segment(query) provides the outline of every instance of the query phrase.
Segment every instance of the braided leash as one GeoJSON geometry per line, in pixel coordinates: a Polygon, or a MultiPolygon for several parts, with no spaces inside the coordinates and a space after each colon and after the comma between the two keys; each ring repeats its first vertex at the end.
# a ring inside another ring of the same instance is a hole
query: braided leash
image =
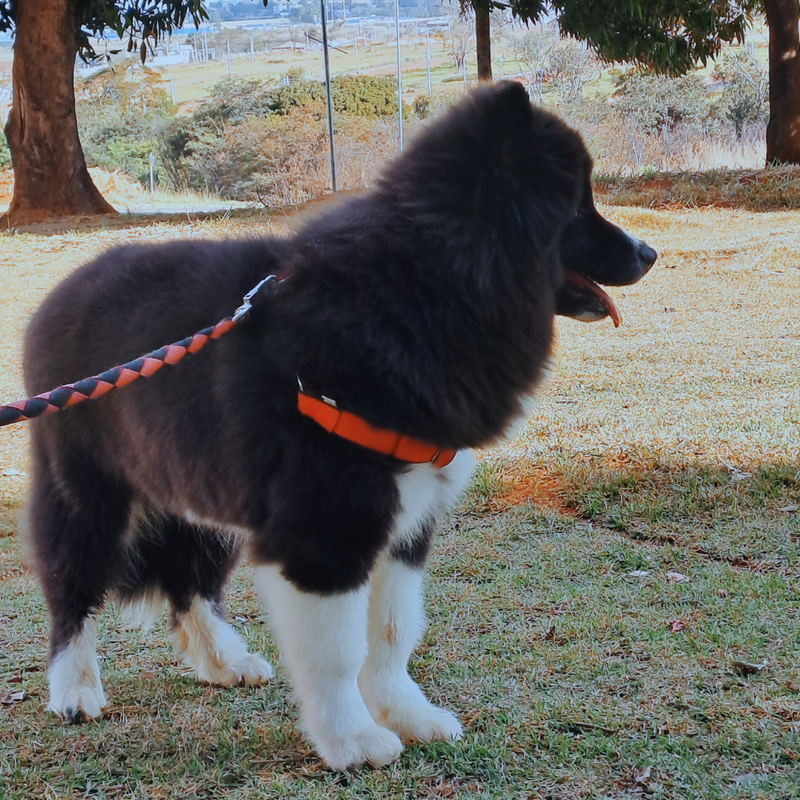
{"type": "Polygon", "coordinates": [[[129,385],[136,380],[149,377],[166,365],[175,365],[188,355],[196,353],[206,345],[209,340],[216,340],[228,332],[250,311],[252,298],[266,285],[273,289],[280,280],[275,276],[270,274],[244,296],[242,304],[231,317],[227,317],[215,325],[205,328],[191,336],[148,353],[141,357],[79,381],[57,387],[51,391],[5,405],[0,406],[0,427],[31,419],[71,407],[87,400],[94,400],[115,389],[129,385]]]}

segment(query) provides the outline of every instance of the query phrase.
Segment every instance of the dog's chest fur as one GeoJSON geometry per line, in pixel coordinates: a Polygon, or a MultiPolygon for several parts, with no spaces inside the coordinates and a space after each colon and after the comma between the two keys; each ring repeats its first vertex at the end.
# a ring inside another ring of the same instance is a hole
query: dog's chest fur
{"type": "Polygon", "coordinates": [[[474,464],[474,457],[470,451],[459,451],[453,461],[441,470],[429,464],[412,465],[400,473],[396,479],[399,500],[389,544],[393,547],[413,542],[423,527],[439,518],[443,512],[450,508],[470,480],[474,464]]]}

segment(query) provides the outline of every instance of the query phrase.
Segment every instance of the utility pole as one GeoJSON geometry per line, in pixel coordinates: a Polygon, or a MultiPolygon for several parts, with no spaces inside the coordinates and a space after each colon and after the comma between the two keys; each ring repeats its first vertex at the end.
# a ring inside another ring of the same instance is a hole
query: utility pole
{"type": "Polygon", "coordinates": [[[334,146],[334,137],[332,99],[328,48],[325,0],[320,0],[321,12],[322,45],[324,66],[324,74],[325,78],[329,141],[330,149],[331,183],[333,192],[337,192],[335,151],[334,146]]]}
{"type": "Polygon", "coordinates": [[[402,92],[402,79],[401,66],[400,43],[399,3],[399,0],[395,0],[394,4],[395,8],[396,56],[397,54],[397,87],[398,109],[399,131],[399,149],[402,154],[404,148],[403,137],[403,115],[402,92]]]}

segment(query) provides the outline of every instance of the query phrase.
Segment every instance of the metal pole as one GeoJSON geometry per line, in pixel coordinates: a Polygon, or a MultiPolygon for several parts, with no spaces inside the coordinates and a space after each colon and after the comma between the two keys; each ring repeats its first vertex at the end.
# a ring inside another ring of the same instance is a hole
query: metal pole
{"type": "Polygon", "coordinates": [[[175,95],[173,78],[171,66],[172,60],[172,55],[170,51],[171,41],[171,36],[167,41],[167,55],[168,67],[170,86],[171,100],[173,105],[175,105],[175,95]]]}
{"type": "Polygon", "coordinates": [[[430,41],[429,38],[429,30],[426,26],[426,57],[427,79],[427,85],[428,95],[431,96],[432,94],[431,67],[430,41]]]}
{"type": "Polygon", "coordinates": [[[334,146],[333,114],[330,71],[329,64],[325,0],[320,0],[321,12],[322,45],[325,77],[329,141],[330,149],[331,183],[333,192],[337,192],[335,151],[334,146]]]}
{"type": "Polygon", "coordinates": [[[402,154],[404,148],[403,141],[403,115],[402,92],[402,83],[400,45],[399,1],[395,0],[394,4],[395,8],[396,51],[397,57],[397,87],[398,109],[399,131],[399,149],[402,154]]]}
{"type": "Polygon", "coordinates": [[[228,75],[232,75],[231,57],[230,48],[230,44],[229,39],[226,39],[227,49],[227,57],[228,75]]]}

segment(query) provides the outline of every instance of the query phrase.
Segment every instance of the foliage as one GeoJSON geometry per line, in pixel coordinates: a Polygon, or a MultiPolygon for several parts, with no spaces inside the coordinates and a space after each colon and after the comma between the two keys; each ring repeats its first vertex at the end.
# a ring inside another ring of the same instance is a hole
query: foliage
{"type": "MultiPolygon", "coordinates": [[[[214,192],[228,199],[286,203],[301,202],[324,192],[328,181],[324,84],[314,81],[306,81],[297,72],[278,84],[255,80],[230,79],[212,88],[209,98],[187,119],[176,120],[161,136],[160,159],[168,185],[175,189],[214,192]]],[[[363,131],[382,120],[395,118],[398,111],[395,79],[364,76],[346,76],[332,80],[332,101],[337,120],[337,150],[345,147],[370,153],[376,145],[363,131]],[[363,121],[363,126],[354,125],[357,120],[363,121]]],[[[392,151],[378,143],[386,140],[386,132],[375,127],[377,147],[384,157],[392,151]]],[[[355,179],[361,185],[371,178],[372,168],[355,179]]],[[[357,163],[365,163],[365,152],[357,152],[354,158],[357,163]]],[[[410,110],[404,107],[404,117],[410,110]]]]}
{"type": "MultiPolygon", "coordinates": [[[[192,116],[192,124],[238,124],[251,115],[265,116],[273,114],[286,115],[294,109],[325,102],[325,89],[323,83],[316,81],[305,81],[289,74],[288,81],[278,85],[264,81],[235,78],[223,81],[212,88],[209,97],[192,116]]],[[[397,93],[395,78],[363,76],[346,76],[332,79],[332,100],[335,113],[368,118],[390,117],[397,115],[397,93]]]]}
{"type": "Polygon", "coordinates": [[[682,74],[699,63],[704,65],[719,54],[724,43],[743,42],[745,32],[752,22],[752,14],[761,8],[763,0],[591,0],[510,0],[504,3],[497,0],[458,0],[463,13],[471,9],[510,9],[514,17],[525,23],[543,22],[549,14],[555,18],[562,33],[587,42],[603,60],[621,62],[630,61],[663,73],[682,74]]]}
{"type": "Polygon", "coordinates": [[[648,133],[670,130],[680,123],[689,124],[696,128],[698,133],[709,130],[717,124],[714,108],[714,101],[699,75],[691,74],[675,78],[650,74],[637,70],[631,70],[618,77],[616,90],[614,95],[616,107],[623,116],[634,121],[648,133]]]}
{"type": "Polygon", "coordinates": [[[563,33],[587,40],[602,58],[612,61],[632,61],[659,71],[676,74],[684,73],[698,63],[705,65],[709,59],[717,56],[725,43],[743,41],[745,32],[752,20],[752,12],[760,8],[760,0],[656,0],[626,2],[615,0],[595,0],[591,4],[580,0],[555,0],[551,3],[563,33]]]}
{"type": "Polygon", "coordinates": [[[600,65],[596,57],[584,44],[573,39],[568,39],[550,51],[548,61],[548,65],[553,86],[562,102],[573,102],[581,97],[584,88],[600,76],[600,65]]]}
{"type": "Polygon", "coordinates": [[[538,25],[532,28],[522,37],[511,39],[510,48],[519,69],[526,81],[529,93],[534,101],[540,104],[544,103],[543,92],[543,83],[550,55],[558,42],[555,32],[549,27],[538,25]]]}
{"type": "Polygon", "coordinates": [[[726,116],[735,126],[737,135],[741,138],[749,125],[766,123],[769,115],[769,90],[768,65],[759,63],[751,52],[727,49],[723,54],[715,69],[715,76],[722,82],[727,104],[726,116]]]}
{"type": "Polygon", "coordinates": [[[0,131],[0,170],[11,166],[11,156],[6,139],[1,128],[0,131]]]}
{"type": "Polygon", "coordinates": [[[166,92],[162,87],[159,75],[148,70],[138,80],[106,70],[76,85],[76,108],[81,142],[88,165],[101,167],[111,170],[121,169],[144,182],[148,179],[150,154],[159,152],[159,135],[169,124],[174,116],[175,110],[166,92]]]}

